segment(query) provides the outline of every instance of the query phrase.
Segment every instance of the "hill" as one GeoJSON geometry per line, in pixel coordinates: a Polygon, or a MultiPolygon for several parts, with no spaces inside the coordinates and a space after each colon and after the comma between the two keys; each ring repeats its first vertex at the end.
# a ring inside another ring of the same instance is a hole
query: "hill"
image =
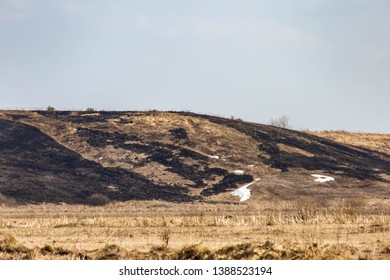
{"type": "Polygon", "coordinates": [[[21,203],[37,203],[46,202],[76,204],[103,204],[110,201],[145,200],[160,200],[178,202],[234,203],[238,201],[229,194],[235,188],[259,178],[259,182],[251,186],[253,196],[246,203],[258,203],[265,200],[290,200],[306,196],[323,201],[355,197],[362,197],[373,203],[388,203],[390,196],[390,169],[389,138],[384,138],[385,144],[377,149],[351,141],[338,142],[318,135],[232,119],[184,112],[161,112],[155,111],[139,112],[21,111],[0,111],[0,150],[2,154],[0,161],[0,189],[3,199],[13,199],[21,203]],[[313,173],[335,177],[333,182],[321,183],[314,182],[313,173]]]}

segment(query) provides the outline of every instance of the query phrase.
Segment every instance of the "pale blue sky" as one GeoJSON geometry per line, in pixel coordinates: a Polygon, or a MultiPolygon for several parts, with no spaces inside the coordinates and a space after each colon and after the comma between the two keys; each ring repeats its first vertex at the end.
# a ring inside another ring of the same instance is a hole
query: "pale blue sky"
{"type": "Polygon", "coordinates": [[[84,109],[88,107],[109,110],[184,110],[226,116],[233,116],[260,123],[267,123],[273,118],[287,115],[293,128],[318,130],[339,129],[354,131],[390,133],[390,0],[299,0],[295,1],[215,0],[148,0],[129,1],[121,0],[56,0],[0,0],[0,109],[45,108],[50,105],[58,109],[84,109]]]}

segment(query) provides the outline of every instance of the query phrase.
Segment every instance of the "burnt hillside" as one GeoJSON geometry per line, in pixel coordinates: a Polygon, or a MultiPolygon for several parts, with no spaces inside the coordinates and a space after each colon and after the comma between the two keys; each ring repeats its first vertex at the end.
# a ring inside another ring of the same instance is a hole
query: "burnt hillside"
{"type": "Polygon", "coordinates": [[[390,156],[370,149],[343,144],[302,132],[224,118],[184,112],[82,112],[60,111],[56,112],[38,111],[1,111],[0,116],[0,148],[2,155],[0,159],[0,193],[23,203],[57,202],[94,204],[93,197],[100,196],[112,201],[141,200],[154,199],[172,201],[215,201],[234,202],[229,193],[235,188],[256,178],[261,179],[253,191],[252,204],[263,199],[290,199],[304,195],[335,197],[358,195],[381,199],[390,198],[390,156]],[[325,184],[317,184],[309,174],[322,173],[335,177],[335,181],[325,184]],[[239,168],[244,174],[236,173],[239,168]]]}
{"type": "Polygon", "coordinates": [[[46,202],[85,203],[94,202],[89,198],[95,194],[102,194],[114,200],[120,200],[143,199],[147,197],[151,199],[179,200],[189,200],[188,194],[179,187],[156,185],[143,176],[121,168],[105,168],[95,162],[82,158],[79,154],[64,147],[35,127],[6,120],[0,120],[0,149],[2,153],[0,160],[1,173],[0,178],[0,193],[8,197],[12,197],[21,202],[30,202],[34,203],[46,202]]]}

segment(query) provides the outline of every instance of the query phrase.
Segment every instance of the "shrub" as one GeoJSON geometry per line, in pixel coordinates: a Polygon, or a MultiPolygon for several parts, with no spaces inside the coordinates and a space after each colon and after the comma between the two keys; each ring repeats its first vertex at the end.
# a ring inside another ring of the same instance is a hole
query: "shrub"
{"type": "Polygon", "coordinates": [[[110,199],[106,196],[102,194],[91,194],[87,199],[87,203],[93,206],[103,206],[109,203],[110,201],[110,199]]]}
{"type": "Polygon", "coordinates": [[[196,244],[192,245],[186,246],[176,252],[176,256],[172,256],[174,257],[171,259],[180,260],[210,260],[216,258],[213,254],[209,249],[201,247],[196,244]]]}
{"type": "Polygon", "coordinates": [[[8,197],[0,193],[0,205],[5,206],[11,207],[17,205],[17,203],[15,199],[13,198],[8,197]]]}
{"type": "Polygon", "coordinates": [[[55,110],[55,108],[51,106],[48,106],[46,110],[48,111],[46,112],[53,113],[55,110]]]}
{"type": "Polygon", "coordinates": [[[90,113],[95,112],[95,109],[91,107],[88,107],[86,110],[86,112],[90,113]]]}
{"type": "Polygon", "coordinates": [[[171,233],[169,229],[165,229],[161,234],[161,240],[162,240],[164,245],[162,246],[167,247],[168,247],[170,238],[170,235],[171,233]]]}
{"type": "Polygon", "coordinates": [[[270,125],[283,128],[290,128],[289,123],[289,118],[285,115],[283,115],[277,119],[272,119],[271,118],[270,125]]]}

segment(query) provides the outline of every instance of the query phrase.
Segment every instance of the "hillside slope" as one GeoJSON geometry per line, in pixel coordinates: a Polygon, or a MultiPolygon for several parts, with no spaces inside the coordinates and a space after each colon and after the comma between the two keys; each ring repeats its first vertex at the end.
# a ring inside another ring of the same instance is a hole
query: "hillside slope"
{"type": "Polygon", "coordinates": [[[257,203],[263,200],[288,200],[303,196],[320,197],[328,199],[356,196],[370,198],[374,200],[388,200],[390,196],[390,154],[359,147],[347,145],[306,133],[236,120],[184,112],[80,112],[60,111],[52,113],[44,111],[0,111],[0,149],[3,155],[0,161],[0,193],[24,203],[57,202],[93,204],[96,197],[102,196],[116,201],[157,199],[171,201],[202,201],[230,203],[238,201],[229,194],[235,188],[256,178],[262,179],[251,187],[253,195],[247,203],[257,203]],[[334,177],[335,181],[324,183],[314,183],[313,172],[334,177]],[[245,174],[235,174],[239,168],[245,174]]]}

